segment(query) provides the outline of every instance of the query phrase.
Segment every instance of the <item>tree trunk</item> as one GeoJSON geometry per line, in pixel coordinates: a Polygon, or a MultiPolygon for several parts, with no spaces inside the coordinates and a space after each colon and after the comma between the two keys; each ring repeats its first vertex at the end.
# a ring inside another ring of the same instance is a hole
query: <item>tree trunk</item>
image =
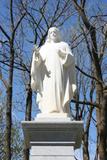
{"type": "Polygon", "coordinates": [[[104,115],[104,117],[102,117],[103,118],[103,122],[104,122],[104,130],[106,131],[104,132],[104,139],[105,139],[104,146],[105,147],[105,158],[106,158],[106,160],[107,160],[107,86],[104,88],[103,94],[104,94],[104,97],[103,97],[104,99],[103,99],[103,106],[105,107],[103,108],[103,115],[104,115]],[[105,142],[106,142],[106,143],[105,142]]]}
{"type": "Polygon", "coordinates": [[[89,146],[88,142],[89,138],[89,129],[91,120],[94,107],[91,106],[89,114],[87,118],[86,126],[84,130],[83,139],[83,159],[86,160],[90,160],[88,146],[89,146]]]}
{"type": "Polygon", "coordinates": [[[9,77],[8,84],[7,93],[6,108],[6,127],[5,138],[5,142],[6,156],[6,160],[11,160],[11,153],[12,155],[11,150],[11,136],[12,120],[12,95],[13,87],[12,89],[13,83],[13,75],[14,59],[14,49],[12,44],[10,44],[10,60],[9,73],[9,77]]]}
{"type": "MultiPolygon", "coordinates": [[[[26,110],[25,117],[25,121],[31,121],[31,116],[32,102],[32,92],[30,84],[30,82],[27,87],[27,92],[26,105],[26,110]]],[[[29,149],[25,147],[27,146],[24,144],[24,160],[29,160],[29,149]]]]}
{"type": "Polygon", "coordinates": [[[96,36],[96,30],[94,26],[92,26],[87,17],[85,13],[85,12],[84,8],[80,7],[82,6],[78,4],[78,1],[74,0],[73,1],[74,5],[76,9],[81,17],[84,24],[86,28],[89,32],[91,40],[91,46],[92,50],[91,55],[92,55],[93,63],[95,70],[94,78],[95,77],[97,78],[99,82],[96,82],[96,103],[100,105],[98,106],[101,108],[96,108],[97,122],[97,129],[99,137],[98,143],[99,147],[98,148],[99,156],[100,160],[107,160],[107,150],[106,146],[107,142],[107,138],[106,134],[107,134],[106,128],[107,124],[107,116],[106,118],[107,112],[106,100],[105,96],[106,98],[105,91],[103,94],[103,80],[101,71],[101,67],[98,56],[96,36]]]}
{"type": "Polygon", "coordinates": [[[97,111],[97,119],[98,123],[97,121],[99,136],[99,145],[98,143],[99,147],[98,149],[99,155],[100,160],[107,160],[107,88],[105,88],[101,96],[101,90],[99,94],[99,96],[98,94],[100,100],[101,100],[103,101],[99,103],[102,104],[100,109],[98,110],[97,111]]]}
{"type": "Polygon", "coordinates": [[[32,90],[29,82],[27,89],[27,94],[26,103],[26,107],[25,120],[27,121],[31,121],[31,116],[32,102],[32,90]]]}
{"type": "Polygon", "coordinates": [[[84,131],[83,140],[83,160],[89,160],[89,156],[88,145],[88,139],[87,134],[89,133],[85,132],[84,131]]]}

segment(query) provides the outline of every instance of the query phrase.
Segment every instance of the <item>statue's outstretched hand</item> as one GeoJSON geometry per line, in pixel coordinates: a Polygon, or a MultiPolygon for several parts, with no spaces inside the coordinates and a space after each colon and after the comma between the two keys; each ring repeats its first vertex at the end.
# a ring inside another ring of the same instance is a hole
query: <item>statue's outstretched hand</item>
{"type": "Polygon", "coordinates": [[[34,56],[38,56],[39,54],[40,47],[39,47],[36,45],[34,45],[33,53],[36,55],[34,56]]]}
{"type": "Polygon", "coordinates": [[[66,52],[64,50],[60,49],[58,53],[59,55],[62,59],[66,57],[66,52]]]}
{"type": "Polygon", "coordinates": [[[36,65],[40,65],[42,63],[40,62],[45,63],[45,59],[44,61],[40,54],[40,47],[39,47],[36,45],[34,45],[33,53],[34,61],[38,64],[36,65]]]}
{"type": "Polygon", "coordinates": [[[36,45],[34,45],[33,53],[34,61],[39,62],[41,61],[40,53],[39,52],[40,48],[36,45]]]}

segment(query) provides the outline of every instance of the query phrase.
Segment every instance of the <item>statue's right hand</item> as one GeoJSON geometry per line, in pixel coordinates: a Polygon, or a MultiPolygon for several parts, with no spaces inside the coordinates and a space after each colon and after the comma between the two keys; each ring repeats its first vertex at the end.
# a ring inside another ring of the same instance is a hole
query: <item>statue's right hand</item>
{"type": "Polygon", "coordinates": [[[35,57],[35,61],[38,62],[39,61],[39,57],[35,57]]]}
{"type": "Polygon", "coordinates": [[[34,52],[36,56],[37,55],[39,54],[40,47],[39,47],[36,45],[34,45],[33,54],[34,52]]]}
{"type": "Polygon", "coordinates": [[[37,66],[39,66],[41,64],[42,60],[41,56],[39,55],[35,55],[34,60],[37,66]]]}

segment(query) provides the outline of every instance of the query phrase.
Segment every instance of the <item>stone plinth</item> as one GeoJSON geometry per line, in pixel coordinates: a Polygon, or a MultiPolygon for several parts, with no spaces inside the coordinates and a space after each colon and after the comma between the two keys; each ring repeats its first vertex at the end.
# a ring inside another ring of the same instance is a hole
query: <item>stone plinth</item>
{"type": "Polygon", "coordinates": [[[22,124],[23,129],[24,133],[25,140],[26,146],[27,148],[31,148],[30,155],[30,160],[74,160],[74,150],[75,148],[79,148],[81,144],[81,140],[83,127],[83,122],[81,121],[71,121],[71,119],[69,118],[57,118],[53,117],[55,118],[38,118],[34,120],[36,121],[23,121],[22,124]]]}

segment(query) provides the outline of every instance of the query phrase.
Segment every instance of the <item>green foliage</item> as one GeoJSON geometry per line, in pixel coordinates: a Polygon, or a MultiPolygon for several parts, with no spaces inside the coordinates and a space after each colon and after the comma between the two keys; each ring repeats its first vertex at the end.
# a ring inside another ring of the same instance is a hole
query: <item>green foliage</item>
{"type": "MultiPolygon", "coordinates": [[[[22,160],[23,154],[23,138],[21,130],[21,124],[17,121],[15,119],[13,120],[12,129],[12,135],[11,142],[12,154],[11,152],[12,156],[12,160],[22,160]]],[[[0,109],[0,160],[6,160],[5,155],[6,157],[5,150],[5,144],[4,146],[5,142],[5,104],[1,104],[0,109]]]]}

